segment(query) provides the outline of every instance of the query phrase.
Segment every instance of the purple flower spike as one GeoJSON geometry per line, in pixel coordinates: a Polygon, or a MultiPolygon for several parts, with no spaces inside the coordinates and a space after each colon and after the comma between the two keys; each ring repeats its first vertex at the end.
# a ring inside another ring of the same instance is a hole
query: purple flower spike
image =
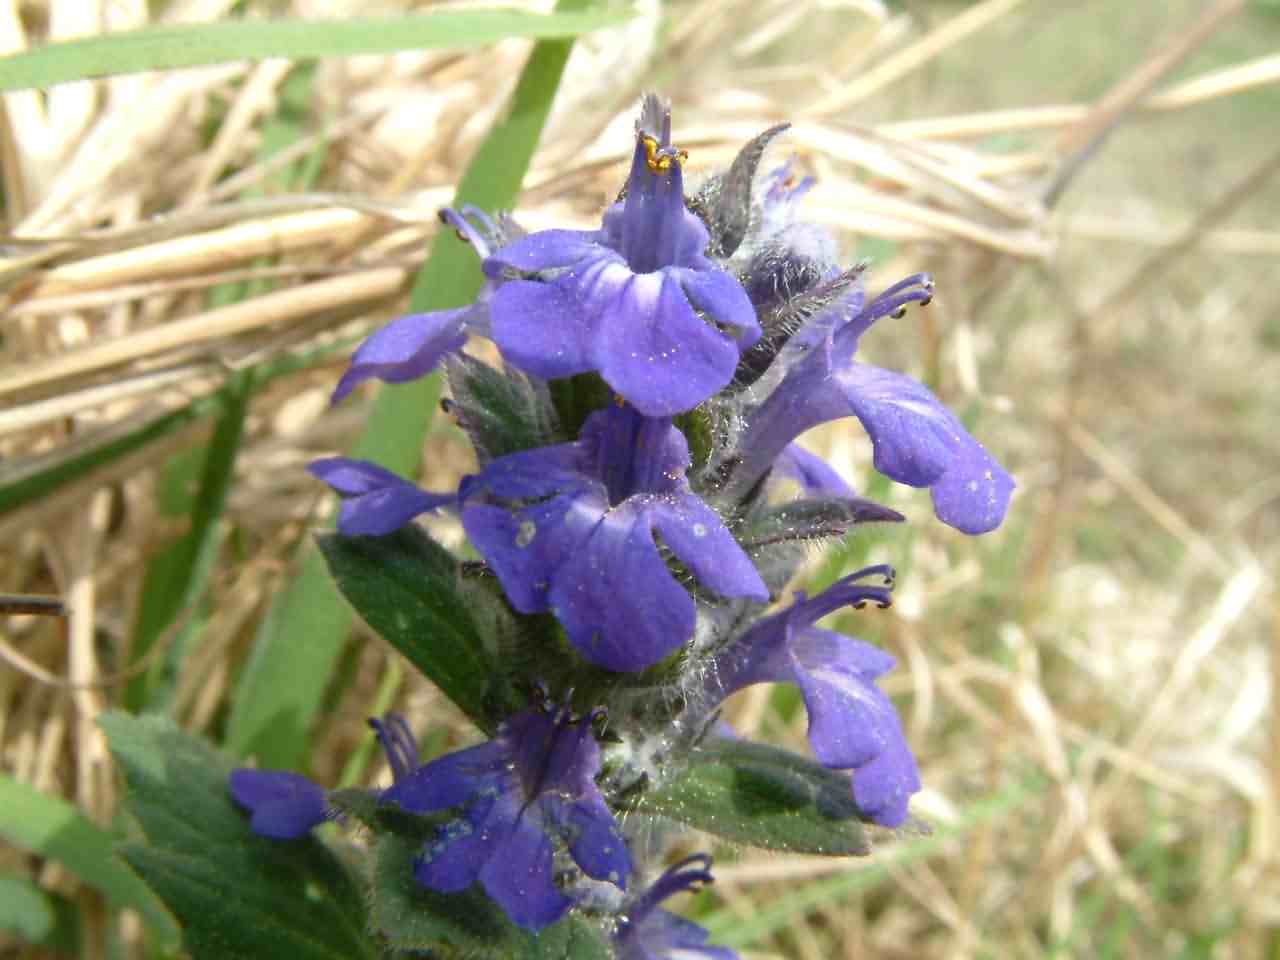
{"type": "Polygon", "coordinates": [[[304,835],[315,826],[329,818],[329,810],[324,789],[298,773],[241,768],[231,772],[229,782],[232,796],[240,806],[251,812],[250,828],[258,835],[275,839],[294,839],[304,835]]]}
{"type": "Polygon", "coordinates": [[[442,892],[461,891],[477,881],[516,924],[537,931],[559,919],[573,903],[554,883],[553,864],[556,841],[562,842],[577,865],[592,879],[610,882],[624,890],[631,866],[629,854],[614,819],[594,781],[601,768],[600,752],[591,729],[593,716],[578,718],[545,705],[511,716],[499,729],[496,739],[443,757],[421,767],[388,789],[382,798],[417,814],[461,807],[458,817],[444,825],[415,861],[415,876],[424,886],[442,892]]]}
{"type": "Polygon", "coordinates": [[[916,763],[908,747],[895,708],[874,681],[894,666],[894,658],[868,643],[813,626],[820,618],[845,606],[860,607],[868,602],[889,606],[892,570],[885,566],[867,568],[841,580],[812,599],[800,593],[792,607],[758,622],[708,672],[708,688],[714,703],[743,687],[762,682],[788,682],[799,686],[809,718],[808,737],[817,759],[830,769],[853,769],[853,796],[862,812],[876,822],[893,828],[905,822],[910,795],[921,788],[916,763]],[[863,582],[875,576],[886,579],[883,586],[863,582]]]}
{"type": "Polygon", "coordinates": [[[994,529],[1003,520],[1014,485],[1013,479],[928,388],[909,377],[854,361],[859,339],[877,318],[897,313],[911,301],[928,302],[933,284],[921,274],[895,285],[850,318],[795,364],[763,403],[751,416],[740,446],[747,454],[733,482],[747,489],[800,434],[814,425],[852,415],[860,420],[871,438],[876,469],[892,479],[914,487],[930,487],[938,519],[966,533],[977,534],[994,529]]]}
{"type": "MultiPolygon", "coordinates": [[[[373,377],[393,384],[414,380],[432,371],[445,356],[461,349],[470,334],[489,335],[489,302],[497,283],[491,280],[483,289],[474,303],[466,307],[404,316],[393,321],[370,336],[357,350],[348,369],[334,391],[332,402],[337,403],[362,382],[373,377]]],[[[440,211],[440,219],[473,246],[482,258],[487,257],[510,236],[522,232],[509,219],[495,222],[476,207],[465,206],[461,213],[447,208],[440,211]]]]}
{"type": "Polygon", "coordinates": [[[673,865],[645,892],[626,905],[624,915],[620,918],[614,939],[618,960],[737,960],[738,955],[728,948],[705,945],[709,933],[698,925],[658,907],[659,903],[672,895],[711,883],[711,857],[705,854],[695,854],[673,865]]]}
{"type": "Polygon", "coordinates": [[[345,535],[386,535],[403,526],[415,516],[457,503],[456,494],[435,494],[424,491],[385,468],[367,461],[334,457],[314,461],[307,468],[311,474],[327,484],[344,499],[339,509],[338,530],[345,535]]]}
{"type": "Polygon", "coordinates": [[[496,252],[484,265],[488,275],[509,277],[495,292],[490,307],[494,338],[505,358],[525,371],[548,380],[594,370],[647,417],[670,416],[693,408],[731,382],[740,354],[757,340],[761,331],[752,304],[739,282],[704,255],[710,239],[706,227],[685,205],[682,170],[684,154],[670,144],[670,110],[651,94],[644,101],[625,198],[606,211],[601,231],[552,230],[535,233],[496,252]]]}
{"type": "Polygon", "coordinates": [[[695,601],[672,575],[653,535],[695,575],[703,586],[723,596],[768,600],[768,591],[752,563],[714,511],[691,491],[685,476],[690,460],[686,440],[669,419],[650,419],[625,406],[592,413],[575,443],[524,451],[495,460],[463,486],[463,522],[469,538],[492,567],[513,606],[524,614],[552,610],[583,657],[610,670],[632,672],[653,665],[689,639],[695,626],[695,601]]]}

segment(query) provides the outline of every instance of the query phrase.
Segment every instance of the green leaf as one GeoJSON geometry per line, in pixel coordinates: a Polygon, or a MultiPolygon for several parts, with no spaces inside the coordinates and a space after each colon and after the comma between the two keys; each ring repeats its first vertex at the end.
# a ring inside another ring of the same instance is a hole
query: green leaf
{"type": "Polygon", "coordinates": [[[389,835],[377,843],[372,913],[373,926],[393,948],[404,950],[437,950],[441,956],[487,957],[504,960],[607,960],[612,955],[603,937],[587,919],[572,915],[535,934],[515,926],[477,886],[460,893],[446,894],[426,889],[413,877],[413,861],[420,844],[389,835]]]}
{"type": "Polygon", "coordinates": [[[184,947],[198,960],[236,956],[275,956],[315,960],[373,957],[377,954],[365,931],[364,894],[332,852],[312,836],[285,842],[255,836],[249,829],[247,815],[232,802],[227,785],[229,765],[207,745],[177,728],[169,719],[113,713],[99,719],[128,785],[129,807],[149,842],[126,845],[124,857],[164,900],[182,923],[184,947]]]}
{"type": "Polygon", "coordinates": [[[421,529],[411,525],[385,537],[349,537],[333,534],[322,536],[318,541],[332,575],[342,593],[369,625],[387,640],[485,730],[494,729],[485,707],[491,684],[498,672],[494,658],[489,654],[460,587],[460,572],[457,560],[421,529]]]}
{"type": "MultiPolygon", "coordinates": [[[[298,577],[284,586],[258,634],[251,659],[237,687],[228,728],[230,747],[240,753],[256,752],[264,763],[295,768],[303,763],[307,731],[319,711],[353,619],[326,573],[322,557],[308,547],[298,577]]],[[[510,100],[463,175],[453,206],[472,204],[489,211],[511,209],[551,107],[572,43],[567,40],[544,40],[536,44],[510,100]]],[[[368,424],[350,452],[353,457],[374,461],[403,476],[417,476],[421,451],[439,398],[441,378],[438,374],[409,383],[383,386],[375,399],[368,424]]],[[[474,299],[483,282],[475,252],[448,231],[440,231],[412,289],[410,311],[421,312],[460,306],[474,299]]],[[[579,6],[561,1],[561,8],[579,6]]]]}
{"type": "MultiPolygon", "coordinates": [[[[614,402],[615,393],[598,373],[589,372],[570,377],[553,380],[549,385],[549,391],[560,422],[561,430],[567,437],[577,438],[588,417],[593,413],[609,406],[614,402]]],[[[694,411],[679,417],[675,423],[685,434],[690,443],[691,454],[695,457],[701,455],[698,445],[701,435],[696,429],[705,418],[700,418],[694,411]]],[[[694,470],[702,465],[695,459],[694,470]]]]}
{"type": "Polygon", "coordinates": [[[0,91],[40,87],[81,79],[273,57],[300,59],[391,53],[432,48],[463,49],[490,44],[510,37],[567,38],[626,21],[633,13],[624,9],[535,14],[517,10],[469,10],[441,11],[428,14],[324,20],[279,19],[271,20],[241,19],[125,31],[49,45],[0,59],[0,91]]]}
{"type": "Polygon", "coordinates": [[[825,768],[812,761],[776,747],[742,741],[715,740],[694,751],[688,768],[662,789],[644,793],[637,799],[638,812],[660,815],[742,844],[769,849],[836,856],[861,856],[871,852],[853,799],[849,777],[825,768]]]}
{"type": "Polygon", "coordinates": [[[136,909],[153,932],[167,945],[177,945],[178,927],[160,902],[115,854],[113,836],[80,814],[73,806],[58,798],[42,793],[10,777],[0,775],[0,837],[19,849],[59,862],[84,883],[98,890],[114,906],[136,909]]]}

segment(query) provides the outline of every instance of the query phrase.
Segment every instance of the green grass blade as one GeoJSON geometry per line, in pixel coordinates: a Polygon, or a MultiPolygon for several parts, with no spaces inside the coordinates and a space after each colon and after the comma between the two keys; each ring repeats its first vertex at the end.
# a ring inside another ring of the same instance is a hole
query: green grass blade
{"type": "MultiPolygon", "coordinates": [[[[187,533],[161,551],[148,566],[131,650],[135,657],[143,657],[189,606],[197,602],[208,581],[220,538],[220,523],[233,476],[236,459],[243,438],[245,421],[254,388],[253,369],[234,373],[224,390],[226,399],[204,456],[199,487],[189,508],[190,525],[187,533]]],[[[174,673],[176,666],[167,658],[132,679],[126,689],[126,705],[135,712],[147,706],[161,679],[162,672],[174,673]]]]}
{"type": "MultiPolygon", "coordinates": [[[[259,632],[251,658],[238,684],[229,720],[227,747],[239,755],[256,754],[263,766],[302,767],[307,739],[355,617],[330,579],[321,555],[308,543],[296,578],[284,586],[259,632]]],[[[510,209],[514,202],[553,101],[572,41],[550,40],[536,44],[507,108],[474,157],[459,185],[455,204],[472,203],[485,210],[510,209]]],[[[441,387],[439,374],[409,383],[382,387],[371,410],[369,424],[353,446],[351,456],[373,460],[404,476],[417,476],[421,450],[431,423],[441,387]]],[[[458,306],[473,300],[480,288],[482,276],[474,252],[447,231],[440,231],[413,287],[409,309],[420,312],[458,306]]]]}
{"type": "Polygon", "coordinates": [[[48,86],[81,79],[273,57],[303,59],[391,53],[434,48],[463,49],[486,45],[509,37],[568,38],[626,21],[633,13],[624,9],[561,12],[545,15],[516,10],[451,10],[424,14],[332,20],[238,20],[148,28],[53,44],[0,59],[0,91],[48,86]]]}
{"type": "Polygon", "coordinates": [[[115,855],[114,837],[79,813],[72,805],[4,775],[0,775],[0,836],[15,847],[60,863],[87,885],[99,890],[113,906],[136,909],[150,928],[165,945],[176,946],[179,938],[178,928],[172,917],[142,881],[115,855]]]}
{"type": "Polygon", "coordinates": [[[297,769],[305,765],[307,739],[353,623],[353,614],[330,584],[323,557],[307,543],[298,573],[275,597],[257,633],[253,651],[236,688],[224,742],[228,750],[239,756],[256,755],[263,767],[297,769]]]}
{"type": "Polygon", "coordinates": [[[191,402],[172,412],[137,425],[129,424],[112,431],[86,450],[70,456],[55,455],[17,469],[0,472],[0,516],[17,510],[55,492],[63,486],[88,475],[194,423],[219,409],[224,397],[221,391],[191,402]]]}

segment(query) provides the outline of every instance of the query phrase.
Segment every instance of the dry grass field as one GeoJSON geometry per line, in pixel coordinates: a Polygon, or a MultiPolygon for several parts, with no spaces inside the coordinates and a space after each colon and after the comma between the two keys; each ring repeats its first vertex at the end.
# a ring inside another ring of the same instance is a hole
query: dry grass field
{"type": "MultiPolygon", "coordinates": [[[[872,857],[854,861],[721,850],[715,886],[687,905],[693,916],[749,959],[1083,957],[1280,957],[1280,391],[1280,6],[1242,0],[641,0],[633,20],[578,40],[516,209],[527,226],[589,225],[619,185],[638,96],[652,88],[672,97],[677,135],[694,172],[726,162],[744,139],[783,119],[795,125],[777,148],[819,177],[806,211],[838,234],[850,259],[870,258],[872,288],[926,268],[938,281],[933,306],[880,325],[865,344],[872,359],[919,376],[953,407],[1020,482],[1007,522],[973,541],[934,523],[924,494],[869,484],[912,522],[861,535],[811,563],[812,584],[873,559],[898,566],[897,602],[884,615],[851,614],[842,627],[895,653],[901,666],[888,679],[926,782],[912,809],[932,830],[879,835],[872,857]]],[[[326,399],[358,338],[399,311],[463,169],[503,106],[530,46],[518,38],[483,47],[303,61],[271,59],[120,76],[2,94],[0,149],[5,237],[0,248],[0,592],[61,596],[69,618],[0,615],[0,900],[46,894],[72,947],[0,913],[0,956],[142,956],[139,922],[107,908],[77,858],[42,846],[19,821],[17,797],[59,797],[96,825],[119,828],[119,785],[95,717],[106,708],[158,709],[236,752],[255,746],[265,644],[299,608],[309,537],[332,507],[303,465],[355,443],[373,403],[371,392],[330,410],[326,399]]],[[[459,714],[359,625],[330,649],[297,647],[291,710],[269,750],[301,761],[324,784],[383,781],[363,718],[397,706],[442,750],[471,736],[459,714]]],[[[298,0],[0,0],[0,53],[92,33],[237,15],[319,17],[429,10],[445,5],[298,0]]],[[[738,726],[805,751],[804,712],[791,692],[754,687],[731,705],[738,726]]],[[[440,418],[426,438],[422,469],[438,487],[469,469],[463,435],[440,418]]],[[[808,436],[866,488],[870,448],[856,426],[808,436]]]]}

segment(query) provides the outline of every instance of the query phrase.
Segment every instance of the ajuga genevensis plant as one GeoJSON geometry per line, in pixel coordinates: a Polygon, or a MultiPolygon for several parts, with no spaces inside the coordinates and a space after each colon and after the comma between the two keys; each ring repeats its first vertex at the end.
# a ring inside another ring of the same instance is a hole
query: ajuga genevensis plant
{"type": "Polygon", "coordinates": [[[671,895],[711,881],[711,858],[698,852],[672,862],[690,827],[738,844],[833,855],[866,853],[865,823],[902,827],[920,779],[896,711],[876,682],[895,662],[878,647],[819,626],[841,608],[889,607],[894,571],[879,565],[848,575],[820,593],[777,603],[808,553],[869,523],[903,521],[902,515],[853,491],[835,468],[794,442],[812,426],[853,416],[869,437],[875,470],[895,482],[929,490],[937,518],[967,534],[982,534],[1002,522],[1014,481],[925,386],[907,376],[858,361],[859,342],[876,324],[932,299],[932,279],[917,273],[869,297],[859,267],[842,268],[831,236],[799,215],[810,180],[760,162],[785,125],[766,130],[743,147],[729,168],[688,189],[667,106],[651,94],[640,108],[630,172],[597,230],[524,231],[508,214],[465,207],[440,213],[480,256],[486,285],[471,305],[401,317],[361,345],[334,393],[337,402],[369,378],[400,383],[444,368],[452,396],[444,406],[472,441],[480,468],[452,490],[423,490],[374,463],[342,458],[318,460],[310,471],[342,497],[337,533],[321,540],[332,574],[350,602],[477,725],[481,742],[422,763],[412,727],[431,718],[394,715],[371,719],[395,779],[386,788],[329,790],[292,771],[223,768],[188,742],[163,775],[190,793],[189,808],[158,842],[157,777],[141,747],[118,746],[150,844],[132,847],[129,858],[186,924],[189,948],[210,955],[385,957],[732,958],[735,954],[662,906],[671,895]],[[733,692],[764,682],[796,685],[807,713],[811,758],[739,738],[719,714],[733,692]],[[430,513],[456,515],[474,553],[455,557],[414,521],[430,513]],[[227,876],[204,876],[196,858],[183,862],[184,845],[224,843],[227,876]],[[493,341],[502,364],[490,365],[463,351],[473,336],[493,341]],[[230,912],[238,899],[257,904],[261,930],[230,912]],[[353,830],[316,830],[335,819],[353,830]]]}

